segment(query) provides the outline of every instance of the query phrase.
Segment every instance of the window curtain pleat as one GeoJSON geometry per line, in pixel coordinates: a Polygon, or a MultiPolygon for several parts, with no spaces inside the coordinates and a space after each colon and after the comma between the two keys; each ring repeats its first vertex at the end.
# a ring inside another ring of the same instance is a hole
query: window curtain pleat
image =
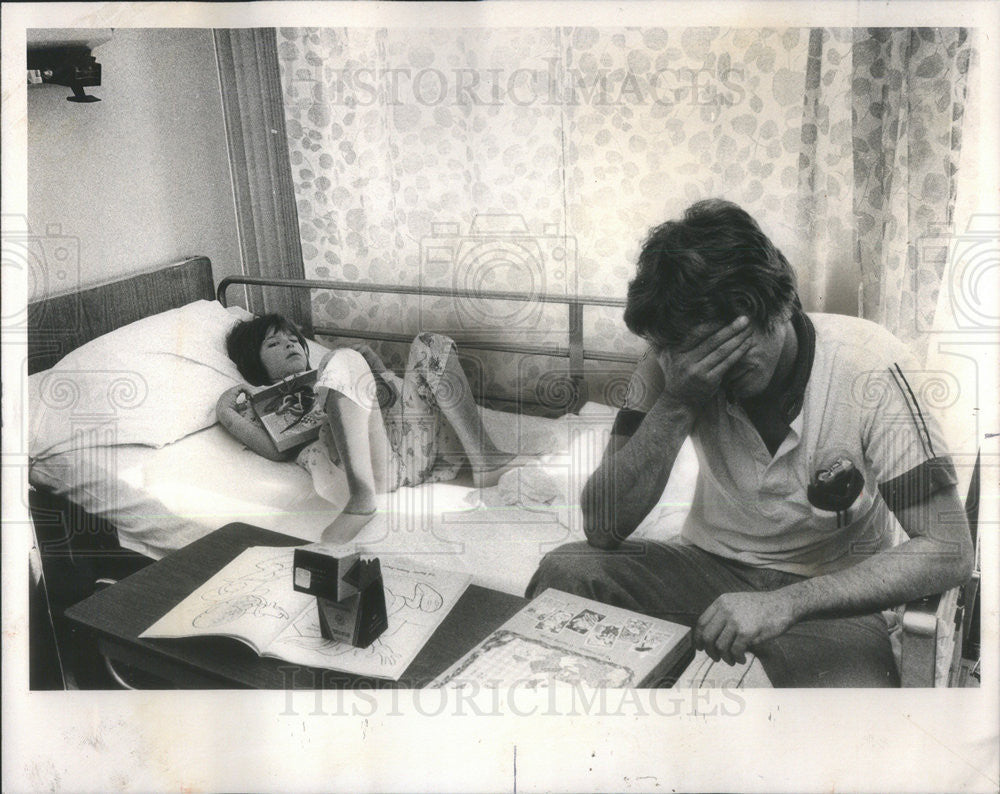
{"type": "Polygon", "coordinates": [[[923,358],[932,326],[948,248],[939,242],[954,233],[953,221],[971,46],[965,29],[811,29],[809,36],[799,167],[797,220],[806,245],[800,287],[805,306],[819,311],[849,306],[850,296],[839,292],[860,286],[856,300],[858,314],[884,325],[923,358]]]}
{"type": "Polygon", "coordinates": [[[853,224],[852,119],[849,99],[851,91],[851,35],[849,30],[811,29],[809,33],[803,111],[799,139],[796,225],[800,230],[800,247],[792,252],[799,272],[799,289],[803,304],[809,311],[850,311],[857,304],[856,289],[860,276],[854,255],[853,224]]]}
{"type": "MultiPolygon", "coordinates": [[[[304,270],[286,130],[282,88],[274,29],[215,30],[216,46],[244,271],[249,276],[293,278],[304,278],[304,270]]],[[[307,331],[312,329],[310,296],[307,291],[252,287],[247,290],[248,308],[256,313],[277,312],[288,316],[307,331]]]]}
{"type": "Polygon", "coordinates": [[[863,278],[865,315],[882,323],[923,357],[933,325],[948,247],[940,243],[954,234],[954,215],[971,46],[967,29],[910,28],[855,31],[853,111],[855,119],[855,185],[854,210],[857,221],[858,256],[863,278]]]}

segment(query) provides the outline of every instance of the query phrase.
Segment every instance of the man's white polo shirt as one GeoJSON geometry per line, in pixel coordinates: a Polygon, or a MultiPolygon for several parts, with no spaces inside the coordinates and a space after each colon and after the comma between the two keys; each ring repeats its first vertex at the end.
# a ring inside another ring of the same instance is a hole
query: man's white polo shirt
{"type": "Polygon", "coordinates": [[[793,318],[799,345],[792,385],[783,406],[790,430],[773,457],[741,407],[721,394],[699,417],[691,436],[699,459],[699,473],[692,508],[683,527],[682,538],[710,552],[746,564],[812,576],[846,567],[893,543],[893,527],[887,505],[896,510],[919,501],[956,480],[938,421],[931,414],[924,378],[901,342],[875,323],[840,315],[800,314],[793,318]],[[840,514],[810,503],[808,487],[821,471],[839,461],[849,461],[864,476],[864,487],[852,504],[840,514]]]}

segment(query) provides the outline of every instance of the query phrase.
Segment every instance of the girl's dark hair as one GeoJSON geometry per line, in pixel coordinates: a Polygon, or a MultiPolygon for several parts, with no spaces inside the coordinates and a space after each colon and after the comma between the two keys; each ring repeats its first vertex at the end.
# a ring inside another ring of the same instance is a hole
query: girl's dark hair
{"type": "Polygon", "coordinates": [[[234,362],[242,375],[250,385],[259,386],[268,384],[270,380],[260,358],[260,350],[266,336],[273,331],[282,331],[293,334],[301,345],[308,361],[309,350],[305,339],[295,324],[282,315],[274,313],[270,313],[238,322],[229,332],[226,339],[227,354],[234,362]]]}
{"type": "Polygon", "coordinates": [[[661,347],[674,346],[684,341],[698,324],[706,322],[727,323],[744,314],[756,328],[767,331],[790,309],[801,309],[794,273],[788,262],[748,213],[734,203],[719,199],[699,201],[687,209],[681,220],[667,222],[650,231],[639,256],[636,277],[629,283],[624,320],[630,331],[661,347]]]}

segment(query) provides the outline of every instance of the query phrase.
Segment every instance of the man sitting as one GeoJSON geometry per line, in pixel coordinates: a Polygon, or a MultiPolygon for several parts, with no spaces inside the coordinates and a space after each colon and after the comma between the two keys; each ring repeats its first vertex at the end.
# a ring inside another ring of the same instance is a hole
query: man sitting
{"type": "Polygon", "coordinates": [[[637,367],[601,463],[582,490],[586,542],[566,545],[546,555],[529,585],[529,598],[550,586],[694,627],[694,643],[714,660],[741,664],[752,649],[775,686],[899,686],[882,610],[963,583],[971,573],[973,552],[954,472],[938,424],[921,402],[918,374],[903,345],[879,325],[847,316],[803,313],[790,264],[747,213],[730,202],[709,199],[689,208],[682,219],[654,228],[642,249],[635,279],[629,284],[625,321],[630,330],[649,341],[649,351],[637,367]],[[700,467],[692,507],[677,542],[623,543],[661,497],[681,443],[691,435],[700,467]],[[895,546],[890,510],[910,539],[895,546]]]}

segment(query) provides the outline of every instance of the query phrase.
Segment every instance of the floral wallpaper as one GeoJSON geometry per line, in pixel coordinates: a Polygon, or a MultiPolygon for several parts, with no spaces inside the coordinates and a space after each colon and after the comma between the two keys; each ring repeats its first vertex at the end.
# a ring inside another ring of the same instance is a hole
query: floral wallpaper
{"type": "MultiPolygon", "coordinates": [[[[806,309],[857,313],[857,284],[888,284],[872,274],[893,267],[883,251],[906,250],[898,236],[928,211],[879,202],[875,183],[902,194],[908,189],[879,171],[902,156],[897,146],[888,161],[871,162],[857,141],[886,135],[884,109],[918,79],[921,96],[907,104],[907,119],[924,118],[918,153],[928,169],[916,178],[935,209],[953,189],[931,167],[947,149],[925,112],[961,91],[922,59],[903,82],[894,63],[912,60],[915,50],[944,57],[957,40],[946,30],[933,42],[918,33],[906,40],[845,30],[681,28],[438,29],[279,29],[277,41],[306,276],[367,282],[622,297],[646,231],[699,199],[718,195],[738,202],[755,216],[797,269],[806,309]],[[875,227],[908,216],[878,251],[875,227]]],[[[313,295],[313,323],[406,334],[435,329],[458,337],[565,346],[566,308],[557,306],[326,292],[313,295]]],[[[556,359],[476,352],[466,344],[490,393],[516,394],[548,370],[566,366],[556,359]]],[[[587,347],[631,353],[641,350],[622,323],[621,309],[588,309],[583,314],[587,347]]],[[[620,391],[622,365],[587,362],[597,400],[620,391]]],[[[385,346],[390,365],[402,366],[399,350],[385,346]]],[[[865,289],[866,306],[881,304],[865,289]]]]}

